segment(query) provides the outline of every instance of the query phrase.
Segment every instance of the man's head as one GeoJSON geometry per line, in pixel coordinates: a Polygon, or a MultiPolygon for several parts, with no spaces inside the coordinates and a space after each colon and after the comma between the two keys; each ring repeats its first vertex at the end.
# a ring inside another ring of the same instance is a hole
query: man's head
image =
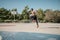
{"type": "Polygon", "coordinates": [[[32,11],[35,9],[31,8],[32,11]]]}

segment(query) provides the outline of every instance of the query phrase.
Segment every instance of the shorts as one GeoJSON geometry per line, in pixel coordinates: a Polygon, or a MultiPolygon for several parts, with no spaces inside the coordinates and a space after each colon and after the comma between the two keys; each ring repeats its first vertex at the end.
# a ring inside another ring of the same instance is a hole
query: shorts
{"type": "Polygon", "coordinates": [[[37,20],[37,16],[35,15],[29,17],[31,18],[29,19],[33,20],[37,20]]]}
{"type": "Polygon", "coordinates": [[[36,20],[37,26],[38,24],[37,16],[35,15],[31,16],[30,17],[31,20],[36,20]]]}

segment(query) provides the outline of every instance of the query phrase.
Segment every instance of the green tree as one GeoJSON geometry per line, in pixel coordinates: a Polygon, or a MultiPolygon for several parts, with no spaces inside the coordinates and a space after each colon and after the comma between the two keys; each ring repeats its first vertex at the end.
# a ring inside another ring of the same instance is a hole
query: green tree
{"type": "Polygon", "coordinates": [[[52,22],[56,23],[60,22],[59,19],[60,21],[60,11],[56,10],[54,11],[50,9],[47,9],[45,12],[45,20],[48,22],[52,22]]]}
{"type": "Polygon", "coordinates": [[[15,8],[11,10],[11,15],[13,16],[12,19],[16,18],[14,19],[17,20],[19,19],[19,15],[17,11],[17,8],[15,8]],[[13,12],[13,13],[12,14],[12,12],[13,12]]]}
{"type": "Polygon", "coordinates": [[[51,9],[47,9],[45,12],[45,20],[48,22],[52,22],[54,18],[53,19],[54,16],[53,11],[51,9]]]}
{"type": "Polygon", "coordinates": [[[0,8],[0,19],[4,20],[8,19],[8,15],[9,11],[8,10],[4,8],[0,8]]]}
{"type": "Polygon", "coordinates": [[[60,23],[60,11],[59,10],[55,10],[54,13],[55,14],[54,17],[54,22],[60,23]]]}
{"type": "Polygon", "coordinates": [[[25,7],[22,12],[23,19],[29,19],[28,11],[29,9],[28,5],[26,6],[25,7]]]}
{"type": "Polygon", "coordinates": [[[37,12],[38,20],[40,20],[40,21],[44,19],[44,13],[42,9],[38,9],[37,12]]]}

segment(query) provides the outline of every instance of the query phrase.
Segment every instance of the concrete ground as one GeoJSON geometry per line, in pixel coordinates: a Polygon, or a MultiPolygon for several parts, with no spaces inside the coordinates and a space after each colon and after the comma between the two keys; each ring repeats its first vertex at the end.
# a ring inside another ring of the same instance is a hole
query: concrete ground
{"type": "Polygon", "coordinates": [[[53,34],[55,34],[60,35],[60,23],[39,23],[39,28],[36,28],[36,24],[34,23],[0,23],[0,31],[4,31],[15,32],[27,32],[40,33],[53,34]]]}

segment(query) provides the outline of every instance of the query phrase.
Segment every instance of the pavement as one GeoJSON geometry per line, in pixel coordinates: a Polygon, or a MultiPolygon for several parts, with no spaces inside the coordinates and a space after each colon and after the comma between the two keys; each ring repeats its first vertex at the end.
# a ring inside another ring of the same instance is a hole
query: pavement
{"type": "Polygon", "coordinates": [[[0,23],[0,31],[4,31],[13,32],[25,32],[38,33],[42,33],[49,34],[53,34],[60,35],[60,23],[39,23],[39,28],[37,28],[35,23],[0,23]]]}

